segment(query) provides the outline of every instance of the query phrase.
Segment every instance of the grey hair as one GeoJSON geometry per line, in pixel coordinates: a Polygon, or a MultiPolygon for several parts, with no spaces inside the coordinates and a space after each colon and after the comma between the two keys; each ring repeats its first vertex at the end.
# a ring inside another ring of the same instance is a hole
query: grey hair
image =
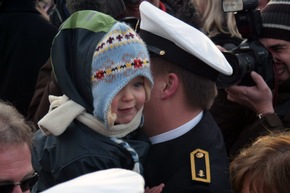
{"type": "Polygon", "coordinates": [[[23,115],[18,112],[14,106],[8,103],[1,100],[0,101],[0,149],[5,148],[11,145],[26,143],[31,149],[32,147],[32,139],[33,135],[34,127],[32,123],[26,121],[23,115]]]}

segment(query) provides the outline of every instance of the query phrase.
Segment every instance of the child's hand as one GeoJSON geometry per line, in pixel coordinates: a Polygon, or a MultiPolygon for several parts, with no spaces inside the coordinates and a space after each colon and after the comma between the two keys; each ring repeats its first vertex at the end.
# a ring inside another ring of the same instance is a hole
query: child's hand
{"type": "Polygon", "coordinates": [[[145,192],[146,193],[161,193],[163,189],[164,185],[165,186],[163,183],[159,185],[152,188],[146,187],[145,192]]]}

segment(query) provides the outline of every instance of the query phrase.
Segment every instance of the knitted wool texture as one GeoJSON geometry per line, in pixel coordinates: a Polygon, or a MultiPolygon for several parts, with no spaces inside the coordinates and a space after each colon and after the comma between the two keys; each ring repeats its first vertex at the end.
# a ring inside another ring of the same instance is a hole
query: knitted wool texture
{"type": "Polygon", "coordinates": [[[263,29],[261,37],[264,38],[268,38],[285,40],[290,42],[290,0],[271,0],[264,9],[261,10],[261,13],[263,25],[263,29]]]}
{"type": "Polygon", "coordinates": [[[146,100],[149,100],[150,91],[153,84],[153,80],[150,72],[149,55],[144,43],[137,33],[124,23],[116,22],[109,32],[105,34],[96,47],[92,64],[92,91],[94,100],[93,104],[94,108],[93,114],[100,120],[104,122],[104,126],[109,129],[114,125],[116,118],[116,114],[112,114],[111,109],[111,103],[113,99],[120,90],[133,79],[138,76],[145,76],[145,84],[146,100]]]}

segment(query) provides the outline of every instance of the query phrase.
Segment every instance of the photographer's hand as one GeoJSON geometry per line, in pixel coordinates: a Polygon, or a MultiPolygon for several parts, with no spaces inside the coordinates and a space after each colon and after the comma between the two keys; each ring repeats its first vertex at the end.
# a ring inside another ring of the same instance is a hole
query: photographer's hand
{"type": "Polygon", "coordinates": [[[251,109],[258,115],[259,114],[263,114],[274,113],[273,103],[272,102],[273,96],[271,90],[261,76],[257,73],[253,71],[252,70],[251,75],[251,76],[256,84],[256,86],[250,86],[252,87],[244,86],[238,86],[236,85],[229,88],[225,89],[228,95],[227,97],[230,101],[238,103],[251,109]]]}

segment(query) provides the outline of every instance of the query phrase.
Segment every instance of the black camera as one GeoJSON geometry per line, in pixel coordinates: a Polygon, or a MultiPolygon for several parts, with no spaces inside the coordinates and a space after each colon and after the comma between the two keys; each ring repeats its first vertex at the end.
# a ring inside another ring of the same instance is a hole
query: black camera
{"type": "Polygon", "coordinates": [[[258,6],[258,0],[223,0],[223,8],[224,12],[235,12],[235,18],[238,30],[242,36],[245,40],[236,48],[232,50],[223,53],[226,58],[233,69],[233,74],[230,76],[220,74],[217,80],[217,88],[226,88],[233,85],[238,85],[251,86],[255,85],[255,84],[250,75],[250,71],[254,71],[261,75],[267,84],[270,88],[274,88],[275,84],[275,72],[273,59],[270,53],[258,40],[260,34],[262,30],[262,21],[260,11],[255,8],[258,6]]]}

